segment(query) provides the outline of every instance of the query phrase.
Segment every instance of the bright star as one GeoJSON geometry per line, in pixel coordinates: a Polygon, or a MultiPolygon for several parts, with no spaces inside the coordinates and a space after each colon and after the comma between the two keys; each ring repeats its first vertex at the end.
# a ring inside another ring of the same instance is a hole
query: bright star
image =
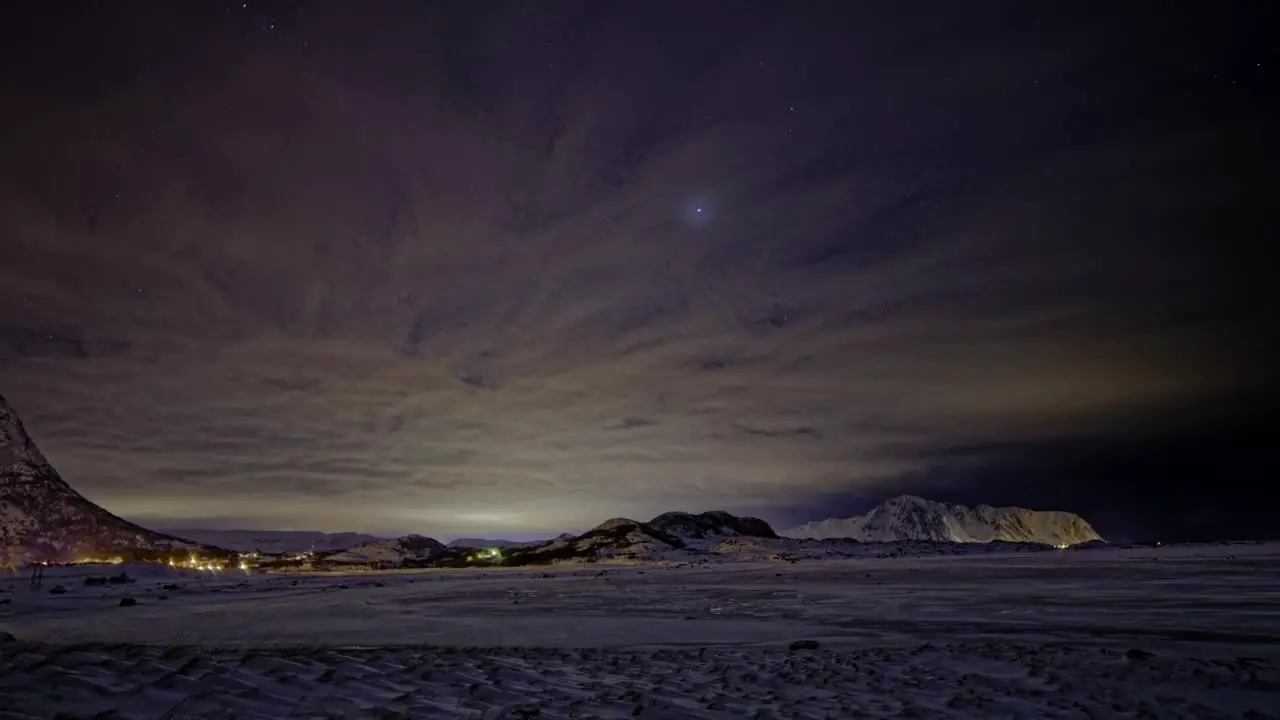
{"type": "Polygon", "coordinates": [[[715,216],[715,209],[714,204],[706,196],[689,198],[684,203],[680,213],[685,223],[692,228],[700,228],[709,225],[715,216]]]}

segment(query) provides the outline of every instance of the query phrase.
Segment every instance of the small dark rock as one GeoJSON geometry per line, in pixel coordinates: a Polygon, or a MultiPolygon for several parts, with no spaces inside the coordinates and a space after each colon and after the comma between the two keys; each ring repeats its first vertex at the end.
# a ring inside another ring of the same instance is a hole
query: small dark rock
{"type": "Polygon", "coordinates": [[[819,649],[820,645],[819,641],[809,640],[799,640],[791,643],[790,648],[791,651],[805,650],[814,650],[819,649]]]}
{"type": "Polygon", "coordinates": [[[55,595],[60,595],[67,593],[66,588],[60,585],[56,585],[50,589],[50,594],[55,595]]]}
{"type": "Polygon", "coordinates": [[[119,606],[124,607],[129,607],[136,606],[138,602],[134,598],[125,596],[121,598],[119,602],[119,606]]]}
{"type": "Polygon", "coordinates": [[[1132,660],[1139,660],[1154,657],[1154,653],[1138,648],[1132,648],[1125,653],[1125,658],[1132,660]]]}
{"type": "Polygon", "coordinates": [[[0,632],[0,644],[8,643],[16,641],[16,637],[12,634],[7,632],[0,632]]]}
{"type": "Polygon", "coordinates": [[[158,599],[163,601],[164,600],[168,600],[170,596],[166,595],[163,595],[163,594],[158,596],[158,599]]]}

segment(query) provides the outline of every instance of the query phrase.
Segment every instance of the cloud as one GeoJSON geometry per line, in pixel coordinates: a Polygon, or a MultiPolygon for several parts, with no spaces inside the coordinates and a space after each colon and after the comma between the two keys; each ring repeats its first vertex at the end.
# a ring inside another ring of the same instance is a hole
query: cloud
{"type": "Polygon", "coordinates": [[[1038,44],[1012,33],[985,40],[962,31],[986,26],[983,10],[958,15],[951,31],[897,17],[815,24],[817,10],[725,16],[693,10],[681,24],[634,8],[524,15],[513,5],[474,16],[443,8],[424,39],[380,21],[377,44],[357,42],[369,18],[300,17],[290,48],[229,50],[214,30],[224,62],[193,66],[191,78],[121,81],[116,93],[72,99],[20,96],[47,123],[4,135],[0,211],[11,231],[0,283],[0,364],[6,391],[49,456],[74,485],[123,515],[166,519],[228,517],[276,527],[459,534],[586,527],[607,516],[722,507],[778,517],[808,500],[859,488],[891,488],[929,469],[938,448],[1124,432],[1126,420],[1177,404],[1195,405],[1266,382],[1248,334],[1221,322],[1239,306],[1197,230],[1238,201],[1204,169],[1219,166],[1201,139],[1221,126],[1153,124],[1176,78],[1149,85],[1115,114],[1115,86],[1088,69],[1132,40],[1093,16],[1038,44]]]}

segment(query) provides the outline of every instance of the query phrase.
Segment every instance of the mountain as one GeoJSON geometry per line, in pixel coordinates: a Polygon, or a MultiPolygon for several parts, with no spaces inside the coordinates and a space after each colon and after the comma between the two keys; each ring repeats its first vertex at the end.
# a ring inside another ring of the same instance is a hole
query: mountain
{"type": "Polygon", "coordinates": [[[530,541],[524,542],[499,539],[459,538],[449,542],[447,547],[458,548],[471,548],[475,549],[496,548],[513,548],[542,545],[545,541],[530,541]]]}
{"type": "Polygon", "coordinates": [[[383,539],[376,536],[353,532],[331,533],[312,531],[238,530],[166,528],[165,533],[197,542],[242,552],[257,551],[271,554],[292,553],[304,551],[328,552],[346,549],[383,539]]]}
{"type": "Polygon", "coordinates": [[[561,536],[554,540],[532,547],[513,548],[507,551],[504,564],[513,565],[540,564],[561,560],[579,559],[620,558],[652,558],[668,551],[684,548],[685,544],[681,539],[638,521],[626,518],[613,518],[580,535],[574,536],[561,536]]]}
{"type": "Polygon", "coordinates": [[[704,539],[712,537],[731,537],[740,536],[770,538],[778,537],[768,523],[756,517],[739,517],[723,511],[708,511],[696,515],[684,512],[666,512],[647,522],[649,526],[669,534],[688,539],[704,539]]]}
{"type": "Polygon", "coordinates": [[[63,562],[92,557],[120,557],[127,559],[190,549],[197,546],[180,538],[152,531],[122,519],[86,499],[71,487],[48,462],[27,434],[19,417],[4,397],[0,395],[0,566],[22,566],[36,561],[63,562]]]}
{"type": "Polygon", "coordinates": [[[564,534],[551,541],[533,546],[510,548],[505,554],[504,564],[513,565],[549,563],[557,560],[619,558],[655,559],[673,551],[707,552],[720,540],[739,537],[777,540],[777,535],[767,523],[757,518],[735,516],[723,511],[711,511],[698,514],[679,512],[663,513],[647,523],[628,518],[613,518],[580,535],[564,534]]]}
{"type": "Polygon", "coordinates": [[[446,547],[435,539],[414,534],[403,537],[373,541],[330,554],[318,559],[317,563],[334,565],[347,564],[385,564],[393,566],[402,566],[429,563],[444,554],[446,547]]]}
{"type": "Polygon", "coordinates": [[[817,539],[848,538],[865,542],[887,542],[915,540],[975,543],[998,541],[1068,546],[1101,539],[1088,522],[1073,513],[1056,511],[1038,511],[1015,507],[967,506],[928,501],[922,498],[904,495],[889,500],[864,515],[841,519],[834,518],[806,523],[783,533],[785,537],[817,539]]]}

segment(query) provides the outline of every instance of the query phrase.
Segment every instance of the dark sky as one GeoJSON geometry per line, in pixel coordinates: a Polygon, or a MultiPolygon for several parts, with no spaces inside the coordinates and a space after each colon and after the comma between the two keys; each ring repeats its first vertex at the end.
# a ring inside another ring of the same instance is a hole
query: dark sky
{"type": "Polygon", "coordinates": [[[1267,245],[1275,243],[1277,81],[1280,37],[1264,3],[806,2],[251,2],[26,2],[0,22],[0,386],[62,474],[89,497],[130,518],[154,524],[504,535],[583,529],[611,516],[719,508],[759,515],[780,525],[854,512],[896,493],[1079,511],[1114,538],[1258,535],[1272,526],[1260,500],[1277,477],[1273,456],[1277,305],[1267,245]]]}

